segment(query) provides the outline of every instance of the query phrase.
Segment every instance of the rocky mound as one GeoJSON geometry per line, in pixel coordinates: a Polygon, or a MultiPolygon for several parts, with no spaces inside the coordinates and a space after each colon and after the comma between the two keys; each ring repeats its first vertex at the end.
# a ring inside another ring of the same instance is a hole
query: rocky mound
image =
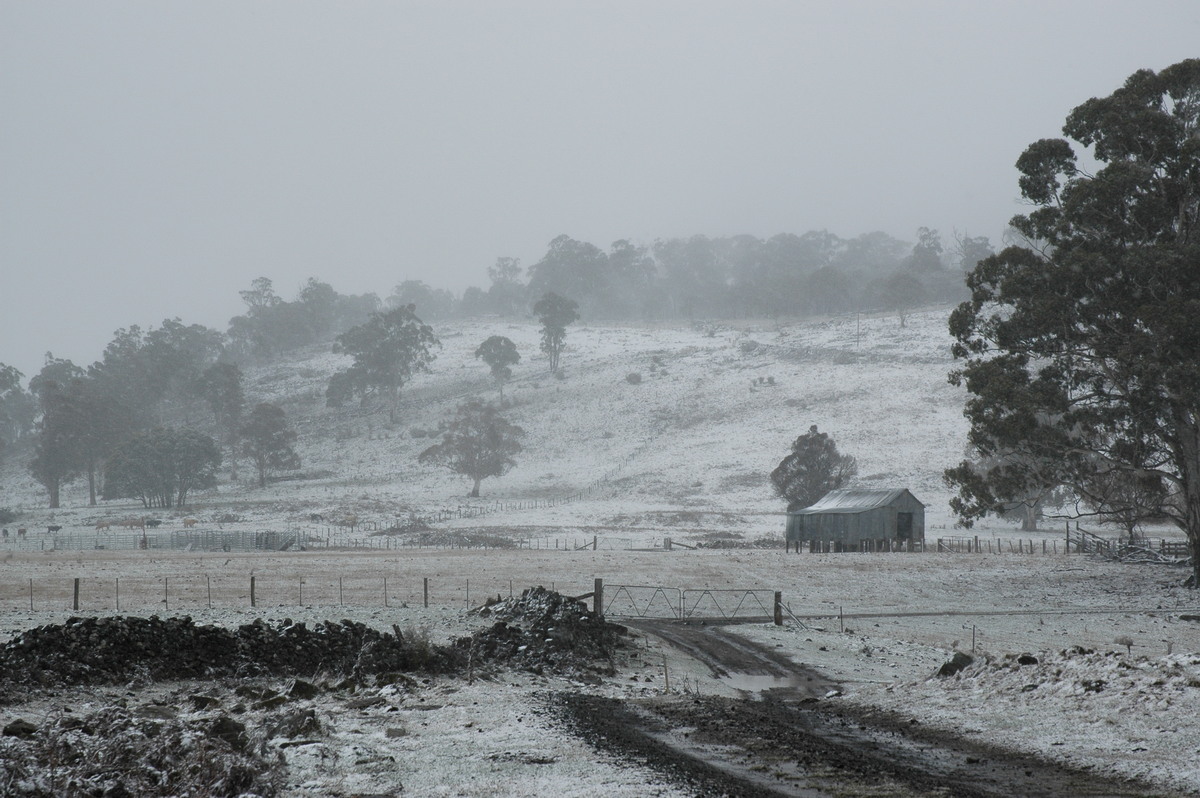
{"type": "Polygon", "coordinates": [[[546,672],[592,679],[598,674],[613,675],[612,654],[621,645],[625,629],[595,616],[583,602],[540,587],[526,589],[520,596],[488,605],[477,612],[500,619],[490,628],[455,642],[454,647],[472,660],[498,662],[540,674],[546,672]]]}
{"type": "Polygon", "coordinates": [[[445,671],[454,667],[453,650],[435,648],[422,641],[407,642],[398,630],[392,634],[346,620],[310,626],[288,620],[274,624],[259,620],[235,629],[195,624],[189,616],[165,619],[115,616],[96,618],[71,618],[65,624],[41,626],[16,636],[0,650],[0,682],[46,686],[70,684],[118,683],[141,677],[150,680],[260,675],[297,676],[321,673],[360,674],[410,670],[445,671]]]}
{"type": "Polygon", "coordinates": [[[256,621],[234,629],[194,623],[189,616],[171,618],[122,616],[73,618],[60,625],[47,625],[23,632],[0,648],[0,688],[27,685],[43,687],[220,677],[344,675],[356,677],[395,672],[450,673],[489,663],[558,674],[611,673],[611,656],[624,628],[599,620],[580,602],[539,587],[486,610],[500,619],[490,628],[445,646],[432,645],[423,635],[406,636],[394,626],[392,634],[349,620],[316,624],[256,621]]]}

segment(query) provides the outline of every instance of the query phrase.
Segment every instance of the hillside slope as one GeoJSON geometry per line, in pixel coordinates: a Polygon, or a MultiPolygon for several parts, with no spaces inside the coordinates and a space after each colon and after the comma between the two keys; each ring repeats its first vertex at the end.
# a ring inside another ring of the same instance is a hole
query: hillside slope
{"type": "MultiPolygon", "coordinates": [[[[728,529],[754,535],[779,533],[783,503],[774,495],[767,477],[797,437],[815,423],[860,463],[857,483],[865,487],[907,487],[927,504],[930,525],[950,523],[942,470],[962,458],[967,424],[961,414],[964,393],[946,383],[952,363],[946,326],[948,307],[913,314],[902,328],[894,315],[765,325],[713,326],[571,326],[560,379],[549,373],[534,323],[475,321],[437,326],[442,345],[430,373],[419,375],[406,387],[394,422],[385,406],[326,408],[323,394],[329,376],[350,361],[324,348],[247,372],[247,399],[281,403],[299,436],[302,472],[260,489],[246,478],[194,495],[190,515],[233,513],[248,520],[298,523],[317,513],[328,519],[347,514],[383,522],[467,504],[468,481],[449,472],[418,464],[416,455],[433,441],[429,433],[467,397],[499,399],[485,364],[473,357],[474,348],[489,335],[505,335],[515,342],[523,357],[505,391],[506,416],[527,431],[517,466],[503,478],[485,480],[479,504],[557,500],[563,504],[537,514],[537,523],[581,527],[728,529]]],[[[0,472],[4,505],[46,518],[44,493],[15,457],[0,472]]],[[[129,502],[87,508],[85,487],[80,481],[65,488],[56,523],[83,525],[103,516],[141,511],[129,502]]],[[[472,526],[513,527],[529,522],[517,508],[471,520],[472,526]]]]}

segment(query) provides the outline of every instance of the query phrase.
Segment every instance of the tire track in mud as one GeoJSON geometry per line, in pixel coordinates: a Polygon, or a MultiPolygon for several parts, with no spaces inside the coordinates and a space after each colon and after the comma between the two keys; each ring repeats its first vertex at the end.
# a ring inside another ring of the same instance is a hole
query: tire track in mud
{"type": "Polygon", "coordinates": [[[742,698],[696,695],[627,700],[580,694],[559,694],[554,701],[571,729],[598,748],[639,762],[699,795],[762,797],[887,796],[989,798],[1080,796],[1090,798],[1131,798],[1135,796],[1171,796],[1177,794],[1142,782],[1101,775],[920,725],[915,719],[820,700],[837,682],[776,652],[744,639],[719,626],[639,621],[636,626],[703,662],[717,678],[736,688],[742,675],[764,675],[786,685],[759,692],[744,689],[742,698]]]}

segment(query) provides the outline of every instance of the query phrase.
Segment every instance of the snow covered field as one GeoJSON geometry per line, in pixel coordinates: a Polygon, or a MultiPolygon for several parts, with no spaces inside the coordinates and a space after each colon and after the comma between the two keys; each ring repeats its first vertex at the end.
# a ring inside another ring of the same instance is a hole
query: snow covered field
{"type": "MultiPolygon", "coordinates": [[[[47,524],[85,536],[98,520],[143,514],[129,502],[87,508],[83,484],[64,489],[62,510],[45,510],[43,492],[11,457],[0,469],[0,505],[19,510],[30,533],[25,545],[0,541],[0,637],[70,616],[73,579],[82,580],[81,613],[121,613],[180,613],[227,626],[257,618],[346,618],[380,626],[418,627],[445,641],[484,622],[466,611],[488,596],[539,584],[573,595],[589,592],[596,577],[613,584],[780,590],[794,618],[783,626],[747,625],[739,629],[844,683],[844,695],[828,699],[891,709],[927,723],[1108,772],[1138,775],[1184,793],[1200,793],[1200,769],[1193,764],[1200,733],[1200,621],[1200,596],[1178,586],[1185,573],[1169,566],[1120,565],[1062,552],[1062,527],[1026,534],[997,519],[969,533],[954,530],[940,473],[964,454],[963,394],[945,381],[952,364],[944,308],[913,315],[902,329],[894,316],[750,327],[571,327],[562,380],[547,374],[533,325],[491,321],[438,328],[443,345],[432,371],[409,385],[395,422],[379,408],[325,409],[324,382],[343,359],[325,352],[247,373],[249,399],[282,403],[299,433],[304,477],[258,489],[245,480],[196,495],[187,513],[211,530],[321,530],[346,515],[381,524],[466,504],[467,481],[416,463],[429,434],[465,397],[498,395],[472,350],[492,333],[512,337],[524,356],[505,392],[509,419],[526,429],[525,449],[512,473],[482,484],[487,515],[435,523],[435,530],[484,532],[547,546],[541,549],[438,549],[260,552],[41,550],[47,524]],[[771,493],[767,474],[812,423],[858,460],[860,486],[908,488],[927,505],[927,539],[966,533],[1006,543],[1004,554],[784,554],[782,549],[627,550],[620,541],[746,542],[782,536],[782,503],[771,493]],[[932,678],[955,651],[972,652],[976,662],[955,677],[932,678]],[[1033,540],[1036,554],[1008,554],[1007,543],[1033,540]],[[595,551],[573,548],[594,535],[613,546],[595,551]],[[258,607],[248,606],[249,577],[260,585],[258,607]],[[431,580],[430,608],[423,607],[423,579],[431,580]]],[[[335,719],[325,747],[296,749],[289,795],[385,793],[402,783],[406,795],[675,795],[654,775],[596,755],[558,729],[540,697],[547,690],[586,689],[622,696],[662,693],[666,669],[672,692],[736,692],[682,655],[644,639],[641,663],[596,686],[525,674],[506,675],[501,683],[440,680],[335,719]]],[[[162,529],[179,528],[183,512],[166,511],[162,529]]],[[[25,708],[0,706],[1,726],[25,708]]]]}

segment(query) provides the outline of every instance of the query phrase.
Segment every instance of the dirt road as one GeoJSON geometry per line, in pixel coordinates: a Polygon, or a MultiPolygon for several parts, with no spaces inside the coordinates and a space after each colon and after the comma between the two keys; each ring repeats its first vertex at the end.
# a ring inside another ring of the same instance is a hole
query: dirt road
{"type": "Polygon", "coordinates": [[[832,698],[840,689],[834,680],[742,638],[723,626],[644,622],[637,625],[706,664],[713,676],[742,691],[745,697],[694,696],[626,701],[582,695],[560,695],[557,702],[575,729],[596,746],[646,764],[703,795],[758,796],[961,796],[968,798],[1083,796],[1171,796],[1170,792],[1148,784],[1103,777],[977,741],[926,728],[909,718],[857,710],[832,698]]]}

